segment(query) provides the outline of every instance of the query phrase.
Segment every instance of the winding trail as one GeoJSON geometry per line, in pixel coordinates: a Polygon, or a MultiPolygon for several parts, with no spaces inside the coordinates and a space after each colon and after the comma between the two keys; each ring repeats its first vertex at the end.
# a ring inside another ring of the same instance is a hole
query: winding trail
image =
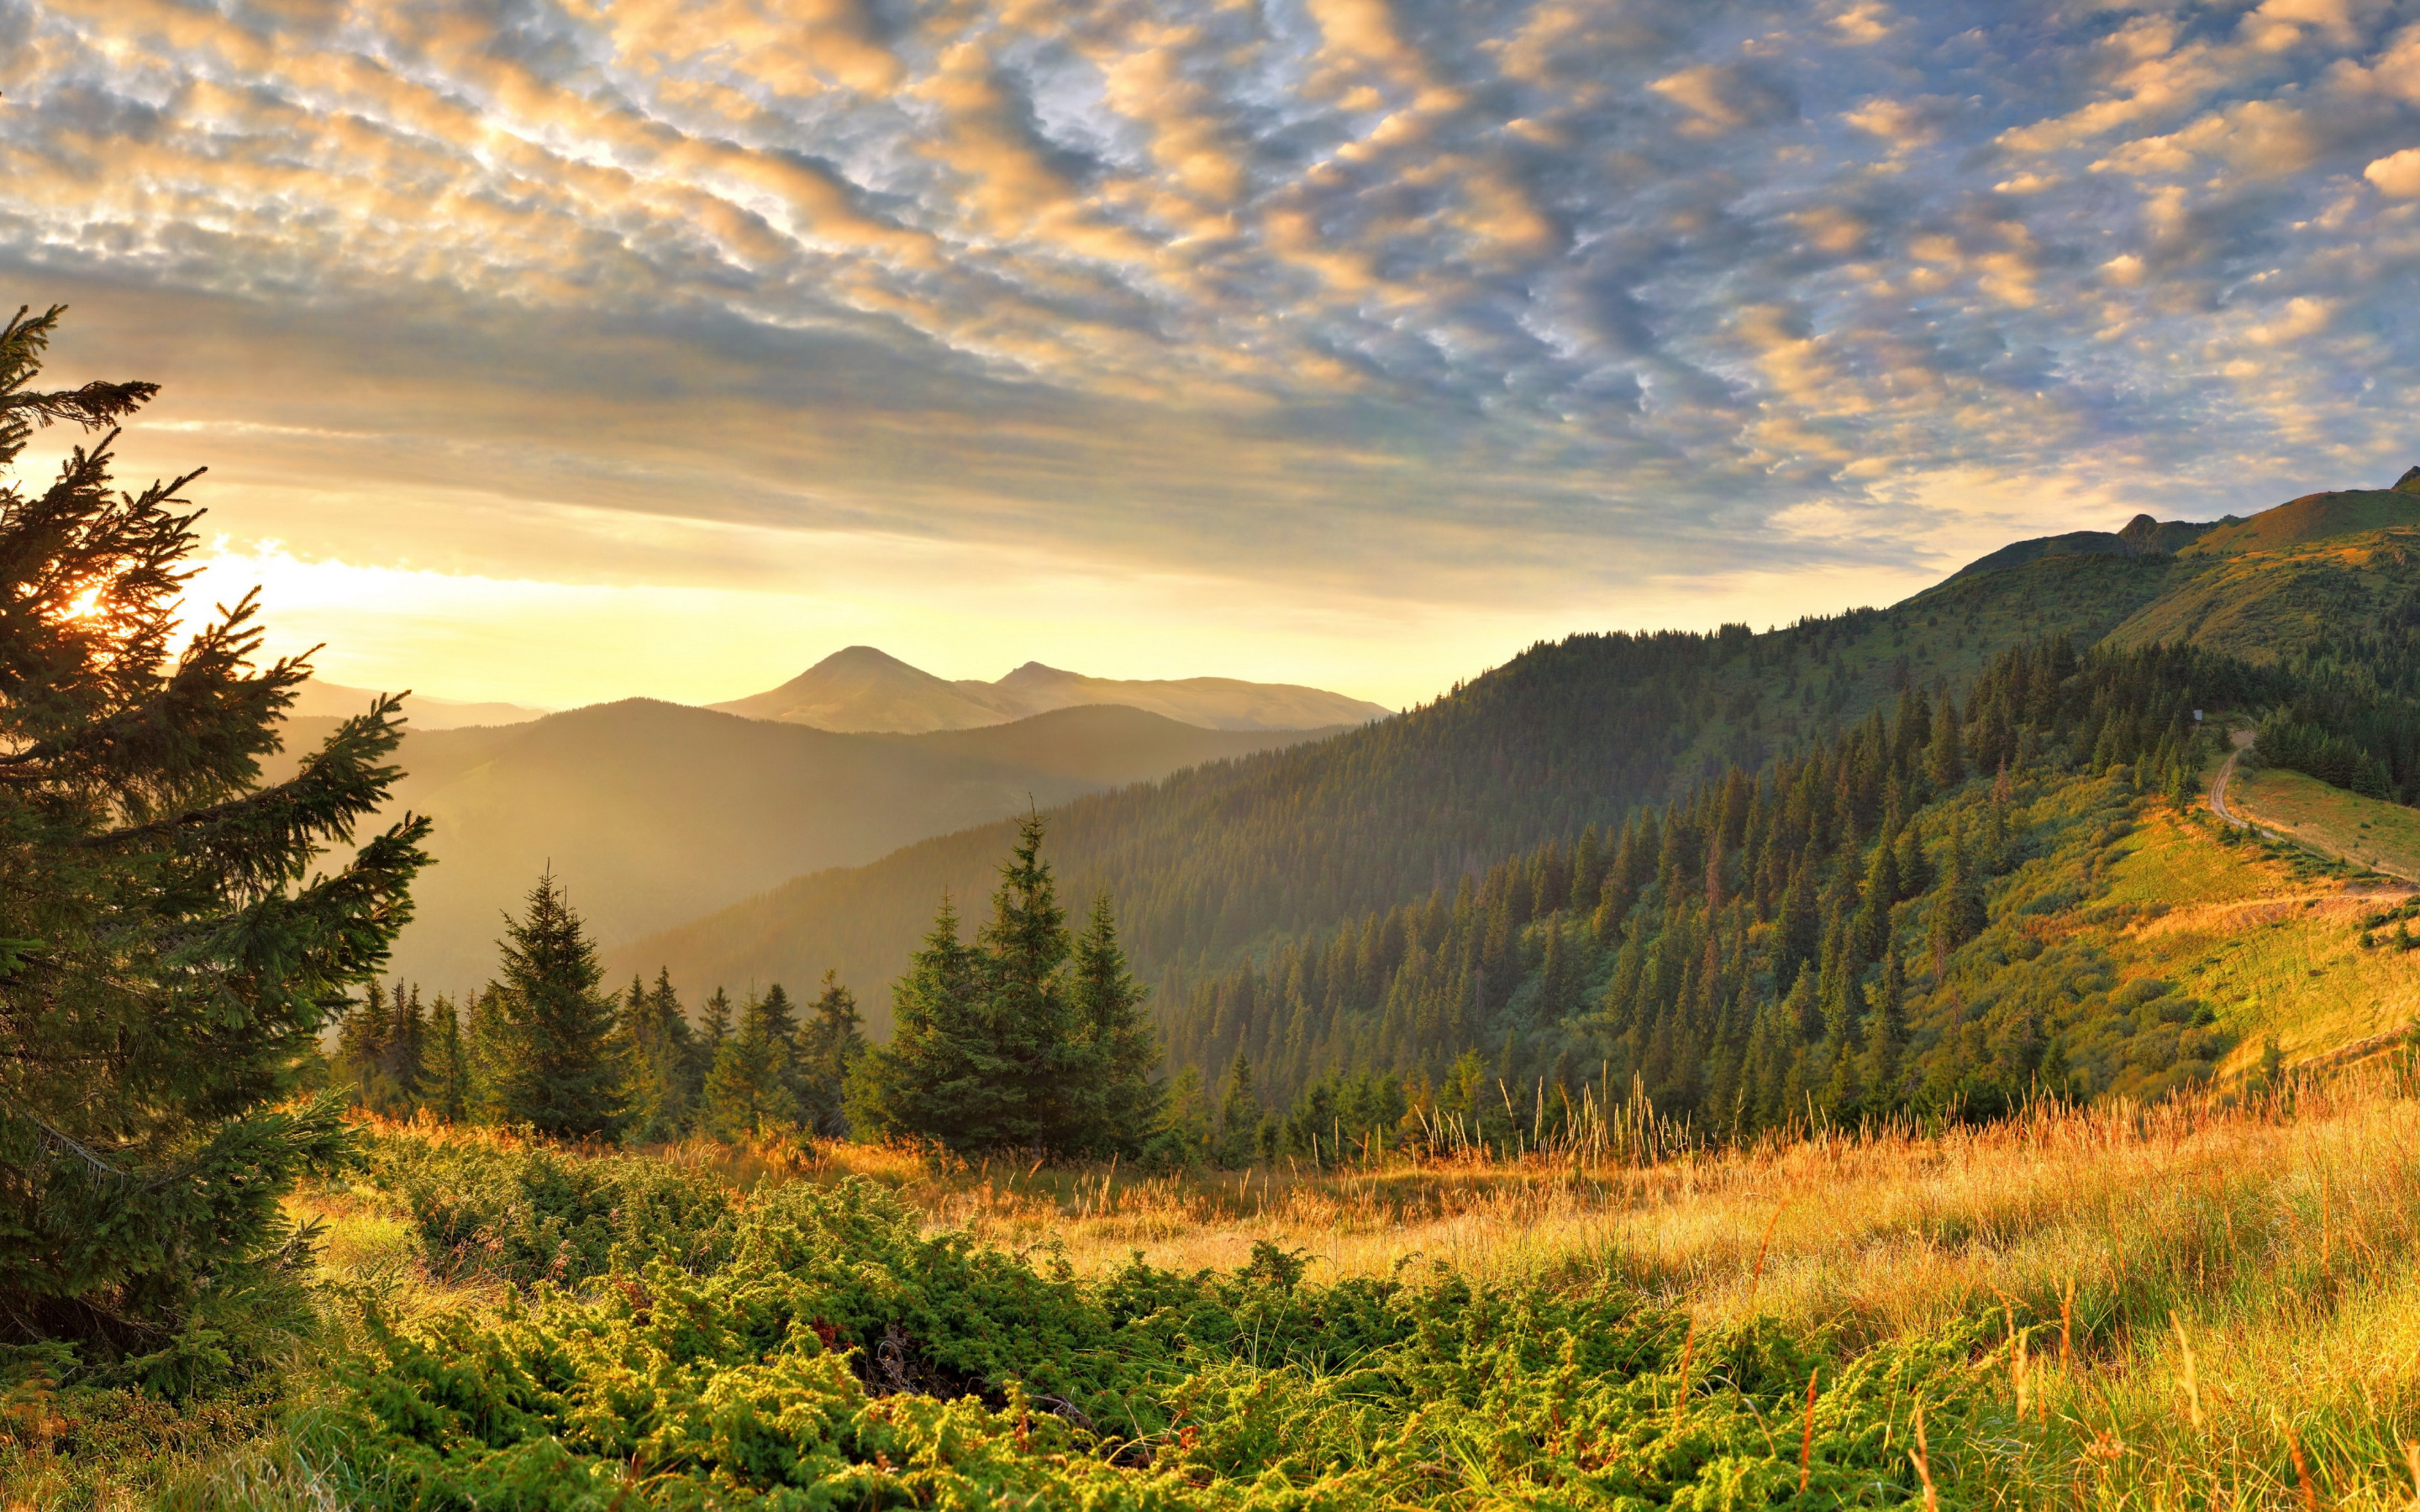
{"type": "Polygon", "coordinates": [[[2210,809],[2224,822],[2237,828],[2249,830],[2271,841],[2289,840],[2315,852],[2412,885],[2420,885],[2420,878],[2379,861],[2356,856],[2295,830],[2260,824],[2227,808],[2226,792],[2242,753],[2254,744],[2255,732],[2246,728],[2230,732],[2231,751],[2214,776],[2208,797],[2210,809]]]}
{"type": "Polygon", "coordinates": [[[2251,821],[2238,816],[2227,809],[2226,802],[2226,791],[2237,768],[2242,753],[2253,744],[2256,733],[2247,728],[2230,732],[2230,739],[2233,748],[2214,777],[2210,793],[2210,807],[2221,820],[2238,828],[2251,828],[2251,821]]]}

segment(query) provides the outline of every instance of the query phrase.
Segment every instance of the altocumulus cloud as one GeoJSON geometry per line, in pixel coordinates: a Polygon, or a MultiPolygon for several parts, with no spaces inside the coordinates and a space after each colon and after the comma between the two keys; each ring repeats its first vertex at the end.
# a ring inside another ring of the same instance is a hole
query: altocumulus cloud
{"type": "Polygon", "coordinates": [[[2420,355],[2420,10],[2385,0],[2275,0],[2095,9],[2041,4],[1728,4],[1714,0],[637,0],[479,5],[0,0],[0,249],[9,285],[132,312],[94,328],[98,349],[145,363],[134,327],[186,332],[184,419],[252,463],[263,519],[324,549],[526,575],[516,500],[553,508],[546,549],[599,581],[627,580],[644,558],[684,581],[772,584],[780,553],[665,547],[656,523],[1029,546],[1112,573],[1183,570],[1368,601],[1535,606],[1595,621],[1687,617],[1797,570],[1837,604],[1843,572],[1893,589],[2001,538],[2149,506],[2208,515],[2400,469],[2420,355]],[[353,469],[430,502],[411,541],[366,507],[278,505],[353,469]]]}

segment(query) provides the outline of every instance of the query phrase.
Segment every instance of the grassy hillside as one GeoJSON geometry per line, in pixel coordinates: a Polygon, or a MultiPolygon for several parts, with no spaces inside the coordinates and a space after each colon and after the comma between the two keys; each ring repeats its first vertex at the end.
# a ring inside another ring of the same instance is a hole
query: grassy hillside
{"type": "Polygon", "coordinates": [[[2304,496],[2244,519],[2219,524],[2177,552],[2187,560],[2270,551],[2320,540],[2420,524],[2420,495],[2399,489],[2331,491],[2304,496]]]}
{"type": "MultiPolygon", "coordinates": [[[[2316,496],[2211,529],[2133,524],[2124,552],[2024,550],[2001,569],[1985,561],[1889,609],[1860,609],[1758,635],[1738,627],[1712,637],[1580,637],[1533,649],[1409,717],[1279,761],[1249,762],[1074,808],[1054,818],[1053,856],[1079,895],[1105,888],[1117,898],[1138,962],[1150,976],[1209,971],[1477,872],[1510,852],[1668,801],[1734,763],[1750,771],[1894,700],[1902,687],[1962,687],[1999,650],[2060,633],[2079,645],[2195,644],[2268,664],[2312,659],[2401,687],[2415,670],[2370,631],[2420,599],[2420,495],[2381,489],[2316,496]]],[[[878,1002],[944,893],[982,896],[1003,835],[986,829],[923,843],[867,867],[797,877],[777,888],[616,950],[617,970],[669,964],[684,982],[808,978],[835,966],[878,1002]]]]}
{"type": "MultiPolygon", "coordinates": [[[[2109,635],[2116,644],[2190,643],[2259,661],[2273,661],[2336,634],[2376,625],[2420,583],[2420,523],[2314,541],[2292,541],[2226,556],[2177,560],[2167,589],[2129,614],[2109,635]]],[[[2420,515],[2420,499],[2392,493],[2409,517],[2420,515]]]]}
{"type": "Polygon", "coordinates": [[[2352,793],[2291,770],[2251,768],[2240,771],[2228,790],[2229,806],[2261,825],[2333,855],[2340,855],[2403,881],[2420,883],[2420,810],[2352,793]]]}

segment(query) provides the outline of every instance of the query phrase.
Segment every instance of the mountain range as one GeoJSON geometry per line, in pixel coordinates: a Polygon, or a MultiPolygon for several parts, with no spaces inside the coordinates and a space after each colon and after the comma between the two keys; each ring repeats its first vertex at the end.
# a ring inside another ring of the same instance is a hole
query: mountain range
{"type": "MultiPolygon", "coordinates": [[[[1538,646],[1402,717],[1107,795],[1087,795],[1049,813],[1049,854],[1071,895],[1111,894],[1136,964],[1175,996],[1184,980],[1355,916],[1454,886],[1504,855],[1662,803],[1732,764],[1752,771],[1890,702],[1906,687],[1962,687],[2004,648],[2058,635],[2077,645],[2191,644],[2262,661],[2310,650],[2394,614],[2420,613],[2420,469],[2391,488],[2311,494],[2246,518],[2200,523],[2136,519],[2124,530],[2016,543],[1887,609],[1858,609],[1757,634],[1739,625],[1713,634],[1579,635],[1538,646]]],[[[668,966],[682,983],[810,980],[830,966],[857,984],[878,1026],[888,991],[943,895],[979,901],[1008,841],[1005,824],[923,840],[871,865],[803,874],[721,911],[607,951],[617,972],[668,966]]]]}
{"type": "MultiPolygon", "coordinates": [[[[429,697],[413,693],[408,700],[410,725],[418,732],[519,724],[543,717],[547,710],[504,702],[474,702],[429,697]]],[[[288,719],[334,724],[365,710],[378,694],[370,690],[310,678],[297,687],[295,701],[288,710],[288,719]]]]}
{"type": "Polygon", "coordinates": [[[709,706],[720,712],[839,732],[915,733],[991,727],[1067,707],[1117,704],[1202,728],[1232,731],[1301,730],[1361,724],[1394,713],[1383,706],[1308,687],[1252,683],[1218,677],[1132,681],[1095,678],[1030,661],[995,682],[942,680],[867,645],[845,647],[778,688],[709,706]]]}
{"type": "MultiPolygon", "coordinates": [[[[433,865],[414,889],[415,918],[396,944],[394,969],[443,991],[474,986],[494,970],[501,919],[545,870],[555,872],[599,939],[627,941],[737,902],[807,872],[862,864],[925,837],[1329,734],[1375,707],[1329,693],[1216,679],[1126,685],[1055,672],[1020,686],[1056,687],[1068,701],[1030,716],[912,733],[845,732],[635,698],[561,713],[412,697],[389,820],[408,810],[434,817],[433,865]],[[1087,687],[1191,689],[1193,719],[1074,697],[1087,687]],[[1324,728],[1221,727],[1209,721],[1284,710],[1346,716],[1324,728]]],[[[264,774],[283,777],[343,718],[368,706],[370,691],[309,681],[287,722],[287,749],[264,774]]],[[[865,647],[821,663],[826,687],[871,666],[894,690],[938,680],[865,647]]]]}

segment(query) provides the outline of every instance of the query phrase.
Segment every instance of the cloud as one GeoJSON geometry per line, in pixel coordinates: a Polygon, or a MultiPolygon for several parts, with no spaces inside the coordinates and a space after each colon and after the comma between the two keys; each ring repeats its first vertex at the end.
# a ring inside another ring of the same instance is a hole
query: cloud
{"type": "MultiPolygon", "coordinates": [[[[484,584],[560,580],[597,616],[619,588],[784,596],[763,574],[845,537],[854,562],[935,543],[883,588],[938,615],[979,590],[984,561],[1050,562],[1090,582],[1197,572],[1262,616],[1318,597],[1543,635],[1648,603],[1687,614],[1686,584],[1755,582],[1781,614],[1824,606],[1859,573],[1880,597],[1965,554],[1981,524],[1956,499],[2040,500],[2064,527],[2092,509],[2234,510],[2400,467],[2420,378],[2420,335],[2401,311],[2420,279],[2420,26],[2381,0],[2270,0],[2218,15],[2164,6],[2098,11],[1949,0],[1938,5],[1419,0],[559,0],[496,8],[410,0],[0,0],[0,43],[14,67],[0,111],[0,279],[27,301],[71,291],[91,360],[171,379],[162,465],[211,461],[236,557],[272,538],[302,561],[416,561],[484,584]]],[[[1211,635],[1207,593],[1155,634],[1211,635]]],[[[1380,693],[1432,689],[1425,665],[1380,693]]]]}
{"type": "Polygon", "coordinates": [[[2364,177],[2388,196],[2404,199],[2420,197],[2420,147],[2410,147],[2368,162],[2364,171],[2364,177]]]}

